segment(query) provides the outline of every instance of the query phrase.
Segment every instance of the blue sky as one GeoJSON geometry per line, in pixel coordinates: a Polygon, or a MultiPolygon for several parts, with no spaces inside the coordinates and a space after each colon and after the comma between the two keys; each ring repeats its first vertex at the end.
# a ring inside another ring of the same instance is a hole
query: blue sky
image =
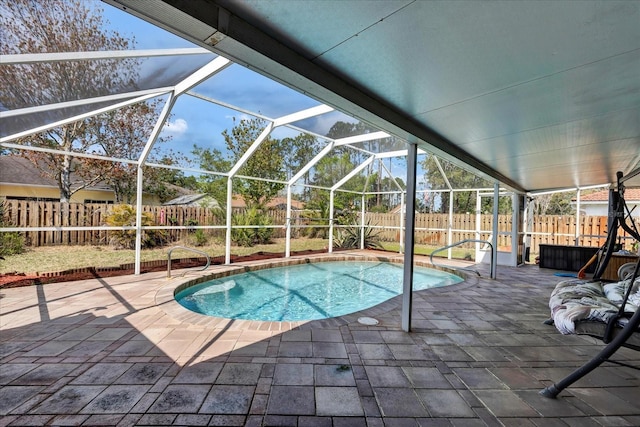
{"type": "MultiPolygon", "coordinates": [[[[274,118],[318,105],[318,102],[282,85],[235,64],[193,89],[198,93],[274,118]]],[[[187,143],[189,148],[195,143],[204,146],[212,145],[217,148],[223,148],[221,132],[233,126],[233,117],[240,118],[246,117],[242,113],[217,106],[190,96],[181,96],[172,110],[172,116],[166,133],[173,136],[173,145],[184,147],[187,143]]],[[[174,48],[197,47],[187,41],[107,4],[101,3],[105,13],[105,19],[111,24],[107,27],[126,37],[136,37],[136,49],[174,48]]],[[[315,125],[317,129],[326,132],[330,124],[324,123],[320,118],[315,125]]]]}
{"type": "MultiPolygon", "coordinates": [[[[239,65],[234,64],[195,88],[195,92],[274,118],[318,105],[319,102],[245,68],[239,65]]],[[[164,135],[172,135],[171,148],[185,154],[189,154],[194,144],[202,147],[215,148],[225,151],[224,141],[221,135],[222,131],[233,127],[233,116],[237,119],[246,117],[241,113],[218,106],[187,95],[179,97],[172,111],[171,119],[164,131],[164,135]]],[[[105,3],[100,2],[100,6],[104,9],[104,18],[110,23],[107,28],[116,31],[122,36],[136,38],[136,49],[173,48],[196,47],[189,42],[105,3]]],[[[340,112],[335,112],[305,121],[305,128],[324,135],[335,121],[356,121],[340,112]]],[[[277,138],[295,135],[295,131],[285,129],[274,132],[273,136],[277,138]]],[[[406,181],[404,169],[395,164],[392,173],[406,181]]]]}
{"type": "MultiPolygon", "coordinates": [[[[172,110],[172,116],[166,134],[170,134],[174,140],[172,145],[184,147],[187,143],[189,148],[195,143],[202,145],[215,144],[216,140],[222,140],[218,137],[222,131],[230,126],[234,113],[226,110],[222,115],[219,107],[217,112],[210,104],[189,96],[181,96],[172,110]]],[[[137,49],[180,48],[196,47],[191,43],[164,30],[104,3],[100,3],[105,13],[105,20],[109,22],[108,29],[116,31],[121,35],[130,38],[135,37],[137,49]]],[[[250,84],[254,84],[252,75],[246,75],[242,77],[250,84]]]]}

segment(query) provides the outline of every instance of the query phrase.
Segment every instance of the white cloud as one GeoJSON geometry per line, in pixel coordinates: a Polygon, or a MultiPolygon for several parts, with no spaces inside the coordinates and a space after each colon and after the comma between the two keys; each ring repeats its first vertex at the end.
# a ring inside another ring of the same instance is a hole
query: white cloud
{"type": "Polygon", "coordinates": [[[177,136],[185,133],[188,129],[188,124],[186,120],[179,118],[172,122],[168,121],[166,122],[163,129],[163,133],[169,134],[173,136],[177,136]]]}

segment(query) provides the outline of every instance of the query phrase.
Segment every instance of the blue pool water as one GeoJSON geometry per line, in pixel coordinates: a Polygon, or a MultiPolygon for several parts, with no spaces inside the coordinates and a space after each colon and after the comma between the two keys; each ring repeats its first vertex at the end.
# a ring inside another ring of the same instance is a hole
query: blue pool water
{"type": "MultiPolygon", "coordinates": [[[[210,281],[190,287],[176,294],[175,298],[183,307],[198,313],[224,318],[275,321],[312,320],[340,316],[371,307],[402,293],[403,267],[400,263],[338,261],[303,264],[253,271],[210,281]]],[[[460,277],[442,271],[421,267],[414,267],[414,289],[418,290],[449,285],[462,282],[460,277]]]]}

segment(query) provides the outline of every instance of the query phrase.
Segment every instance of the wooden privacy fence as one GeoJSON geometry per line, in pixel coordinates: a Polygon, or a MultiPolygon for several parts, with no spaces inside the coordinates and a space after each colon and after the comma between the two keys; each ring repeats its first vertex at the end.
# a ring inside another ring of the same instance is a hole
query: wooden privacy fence
{"type": "MultiPolygon", "coordinates": [[[[448,244],[449,214],[427,214],[417,213],[415,220],[415,243],[441,247],[448,244]]],[[[481,232],[479,238],[476,234],[476,215],[464,214],[454,214],[452,218],[452,241],[457,242],[468,239],[489,239],[492,228],[492,215],[481,215],[481,232]]],[[[371,226],[379,229],[379,236],[386,241],[400,241],[400,214],[365,213],[365,222],[371,226]]],[[[505,247],[510,246],[510,236],[502,233],[511,233],[511,217],[507,215],[500,215],[498,227],[499,232],[498,247],[505,247]]],[[[467,243],[465,247],[473,247],[475,243],[467,243]]]]}
{"type": "MultiPolygon", "coordinates": [[[[531,253],[538,253],[540,244],[573,245],[598,247],[602,245],[606,239],[607,217],[599,216],[581,216],[577,225],[575,216],[563,215],[536,215],[529,231],[531,242],[531,253]],[[576,242],[576,230],[579,236],[576,242]]],[[[449,214],[425,214],[417,213],[415,221],[416,230],[415,239],[416,243],[434,246],[444,246],[448,244],[449,214]]],[[[371,226],[380,228],[381,239],[389,241],[398,241],[400,236],[400,214],[367,213],[364,220],[371,226]]],[[[468,239],[476,239],[476,214],[455,214],[451,219],[452,241],[456,242],[468,239]]],[[[512,215],[498,215],[498,247],[503,248],[511,247],[512,215]]],[[[492,215],[480,215],[480,239],[486,239],[490,238],[492,227],[492,215]]],[[[626,232],[619,230],[618,235],[624,247],[625,239],[630,246],[632,239],[626,239],[626,232]]]]}
{"type": "MultiPolygon", "coordinates": [[[[12,227],[104,227],[106,217],[114,205],[24,201],[6,200],[5,205],[5,219],[12,227]]],[[[602,245],[606,236],[607,217],[581,216],[577,225],[575,216],[540,215],[533,218],[531,241],[531,252],[538,253],[539,244],[574,245],[598,247],[602,245]],[[576,230],[579,236],[576,243],[576,230]]],[[[193,226],[224,226],[226,222],[222,211],[202,207],[180,206],[144,206],[142,211],[152,213],[156,225],[188,227],[184,229],[167,230],[172,241],[177,241],[194,231],[193,226]]],[[[29,231],[25,233],[26,244],[33,247],[51,245],[108,245],[108,230],[84,230],[56,231],[29,231]]],[[[416,243],[442,247],[448,243],[449,218],[448,214],[416,214],[416,243]]],[[[379,230],[382,239],[388,241],[400,241],[400,215],[385,213],[365,213],[365,222],[379,230]]],[[[452,217],[452,241],[476,238],[476,216],[472,214],[457,214],[452,217]]],[[[499,240],[498,247],[511,247],[511,215],[500,215],[498,219],[499,240]]],[[[274,226],[274,237],[285,237],[286,210],[269,210],[268,214],[274,226]]],[[[481,239],[489,239],[492,228],[492,215],[480,215],[481,239]]],[[[303,225],[307,223],[300,211],[292,211],[292,225],[303,225]]],[[[208,232],[224,236],[224,229],[208,232]]],[[[624,247],[625,233],[620,229],[619,234],[624,247]]],[[[304,228],[294,230],[293,236],[299,235],[304,228]]],[[[234,213],[241,213],[245,209],[234,209],[234,213]]]]}
{"type": "MultiPolygon", "coordinates": [[[[94,204],[46,202],[7,200],[5,204],[5,218],[8,224],[13,227],[98,227],[105,226],[106,218],[114,205],[108,204],[94,204]]],[[[171,241],[177,241],[194,231],[194,226],[224,226],[226,222],[223,213],[218,210],[200,207],[164,206],[143,206],[143,211],[152,214],[156,225],[189,227],[186,229],[166,230],[171,241]]],[[[109,241],[109,230],[81,230],[61,231],[29,231],[25,233],[25,245],[34,247],[52,245],[107,245],[109,241]]],[[[281,210],[268,211],[274,225],[280,225],[274,229],[274,237],[281,237],[285,235],[282,227],[286,222],[286,212],[281,210]]],[[[234,209],[234,213],[244,212],[244,209],[234,209]]],[[[219,232],[224,236],[224,229],[219,232]]]]}

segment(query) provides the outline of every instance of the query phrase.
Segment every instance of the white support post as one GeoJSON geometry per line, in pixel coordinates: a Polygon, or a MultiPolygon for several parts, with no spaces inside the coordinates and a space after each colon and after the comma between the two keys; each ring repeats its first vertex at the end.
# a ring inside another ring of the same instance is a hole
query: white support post
{"type": "Polygon", "coordinates": [[[360,249],[363,250],[365,249],[364,245],[365,241],[365,235],[364,237],[365,231],[365,196],[364,192],[363,192],[361,200],[361,223],[360,244],[360,249]]]}
{"type": "Polygon", "coordinates": [[[523,202],[524,204],[524,209],[522,221],[523,239],[524,246],[523,253],[523,264],[529,261],[531,235],[530,234],[531,231],[530,226],[529,218],[531,214],[531,204],[528,200],[528,197],[525,193],[523,202]]]}
{"type": "Polygon", "coordinates": [[[136,232],[135,251],[134,272],[135,276],[141,274],[141,265],[142,229],[142,208],[143,186],[143,167],[149,154],[157,139],[164,125],[165,121],[169,116],[171,110],[177,98],[171,95],[165,104],[138,160],[137,167],[136,206],[136,232]]]}
{"type": "Polygon", "coordinates": [[[576,204],[576,208],[575,229],[574,242],[575,246],[579,246],[580,226],[580,219],[581,197],[581,190],[579,187],[577,190],[576,204]]]}
{"type": "Polygon", "coordinates": [[[232,220],[232,201],[233,197],[232,190],[232,177],[229,175],[227,183],[227,195],[226,218],[226,228],[225,251],[225,264],[228,265],[231,263],[231,242],[232,220]]]}
{"type": "MultiPolygon", "coordinates": [[[[127,106],[135,104],[152,98],[161,96],[171,92],[171,88],[161,88],[154,90],[137,91],[128,94],[130,97],[122,102],[115,103],[99,109],[90,111],[74,116],[23,131],[0,138],[0,143],[4,143],[68,124],[127,106]],[[137,96],[131,100],[130,98],[131,96],[137,96]]],[[[8,117],[10,113],[15,116],[26,114],[35,111],[48,111],[65,106],[73,106],[89,104],[96,101],[96,97],[86,100],[71,101],[39,107],[31,107],[7,112],[3,112],[3,117],[8,117]]],[[[124,95],[111,95],[97,98],[103,101],[115,100],[127,97],[124,95]]]]}
{"type": "Polygon", "coordinates": [[[510,262],[510,266],[518,266],[518,255],[519,243],[518,238],[519,216],[520,204],[518,194],[514,192],[512,195],[512,210],[511,233],[511,247],[510,262]]]}
{"type": "Polygon", "coordinates": [[[374,132],[357,135],[343,138],[336,139],[334,142],[336,146],[348,145],[363,142],[379,139],[387,138],[391,135],[381,131],[377,131],[379,132],[374,132]]]}
{"type": "Polygon", "coordinates": [[[291,211],[292,195],[292,189],[291,184],[287,184],[287,197],[286,220],[286,229],[285,252],[285,258],[289,258],[291,250],[291,217],[292,209],[291,211]]]}
{"type": "MultiPolygon", "coordinates": [[[[453,227],[453,223],[454,193],[451,189],[449,192],[450,195],[449,200],[448,230],[447,231],[447,245],[453,245],[453,233],[452,229],[453,227]]],[[[447,251],[447,255],[448,259],[452,259],[452,249],[450,246],[447,251]]]]}
{"type": "Polygon", "coordinates": [[[142,204],[143,174],[143,170],[140,164],[137,168],[136,186],[136,233],[135,248],[134,271],[134,275],[141,275],[141,259],[142,237],[142,204]]]}
{"type": "Polygon", "coordinates": [[[404,236],[405,232],[404,228],[405,208],[405,192],[401,193],[400,213],[399,217],[400,219],[399,223],[400,221],[399,227],[400,225],[399,253],[403,253],[404,251],[404,236]]]}
{"type": "MultiPolygon", "coordinates": [[[[476,203],[475,222],[476,226],[475,237],[476,240],[480,240],[481,236],[481,199],[480,192],[479,189],[476,193],[476,203]]],[[[481,260],[480,250],[481,250],[480,242],[476,241],[475,244],[475,262],[480,262],[481,260]]]]}
{"type": "Polygon", "coordinates": [[[363,192],[361,198],[361,222],[360,245],[360,249],[363,250],[365,249],[365,236],[364,238],[365,230],[365,196],[366,196],[365,192],[368,186],[370,177],[371,167],[371,163],[369,166],[367,177],[365,181],[363,188],[363,192]]]}
{"type": "Polygon", "coordinates": [[[402,329],[406,332],[411,332],[411,322],[413,279],[414,242],[415,230],[415,210],[416,188],[417,158],[417,144],[409,144],[407,164],[407,192],[406,227],[406,244],[404,258],[403,293],[402,312],[402,320],[401,318],[402,329]]]}
{"type": "Polygon", "coordinates": [[[333,107],[321,104],[317,106],[275,119],[274,122],[274,127],[282,126],[299,121],[327,113],[333,111],[333,107]]]}
{"type": "Polygon", "coordinates": [[[333,251],[333,242],[334,220],[333,221],[334,214],[334,195],[335,191],[331,189],[330,193],[330,197],[329,218],[329,236],[328,253],[332,253],[333,251]]]}
{"type": "Polygon", "coordinates": [[[494,279],[496,278],[496,271],[498,251],[498,225],[499,203],[499,183],[495,181],[494,185],[493,208],[493,219],[492,224],[493,242],[493,246],[492,250],[493,254],[491,262],[491,278],[494,279]]]}

